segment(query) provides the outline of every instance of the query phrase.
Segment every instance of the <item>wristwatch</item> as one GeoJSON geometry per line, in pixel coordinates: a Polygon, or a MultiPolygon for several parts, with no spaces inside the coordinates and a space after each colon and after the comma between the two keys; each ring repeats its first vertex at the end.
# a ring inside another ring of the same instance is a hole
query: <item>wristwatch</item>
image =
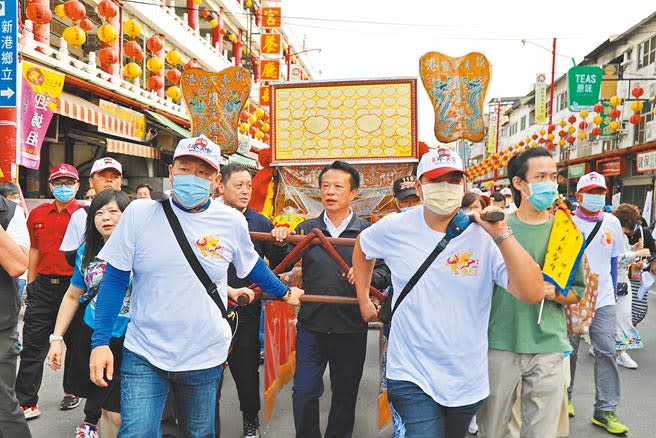
{"type": "Polygon", "coordinates": [[[498,245],[500,243],[513,235],[513,232],[511,228],[508,228],[505,232],[500,235],[493,238],[494,243],[498,245]]]}
{"type": "Polygon", "coordinates": [[[58,335],[51,334],[49,337],[49,343],[52,343],[56,341],[63,341],[63,337],[61,336],[56,336],[58,335]]]}
{"type": "Polygon", "coordinates": [[[288,288],[287,292],[281,298],[282,301],[287,301],[291,298],[292,294],[292,292],[291,288],[288,288]]]}

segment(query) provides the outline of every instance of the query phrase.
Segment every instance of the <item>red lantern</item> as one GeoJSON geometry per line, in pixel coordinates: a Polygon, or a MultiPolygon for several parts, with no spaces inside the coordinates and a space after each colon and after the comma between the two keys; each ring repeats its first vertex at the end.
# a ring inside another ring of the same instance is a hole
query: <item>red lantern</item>
{"type": "Polygon", "coordinates": [[[633,88],[631,92],[632,96],[636,98],[640,98],[644,93],[644,89],[642,88],[643,87],[637,86],[633,88]]]}
{"type": "Polygon", "coordinates": [[[257,108],[255,104],[251,102],[249,102],[248,107],[249,113],[253,113],[255,112],[257,108]]]}
{"type": "Polygon", "coordinates": [[[152,35],[154,36],[149,37],[146,42],[146,46],[148,50],[154,53],[156,53],[160,51],[163,47],[163,43],[162,39],[158,36],[156,35],[152,35]]]}
{"type": "Polygon", "coordinates": [[[185,64],[184,65],[183,70],[186,71],[191,68],[198,67],[198,65],[195,58],[192,58],[190,61],[185,64]]]}
{"type": "Polygon", "coordinates": [[[254,126],[250,126],[249,130],[249,134],[252,136],[254,136],[257,131],[257,128],[254,126]]]}
{"type": "Polygon", "coordinates": [[[541,137],[538,140],[538,144],[542,144],[546,141],[545,138],[541,137]]]}
{"type": "Polygon", "coordinates": [[[64,5],[64,10],[67,17],[73,21],[78,21],[86,16],[86,10],[84,4],[77,0],[68,0],[64,5]]]}
{"type": "Polygon", "coordinates": [[[118,8],[116,4],[111,0],[102,0],[97,7],[98,13],[104,18],[109,21],[116,16],[118,12],[118,8]]]}
{"type": "Polygon", "coordinates": [[[523,140],[518,143],[520,147],[521,146],[524,146],[525,144],[525,143],[523,140]]]}
{"type": "Polygon", "coordinates": [[[134,58],[132,59],[137,62],[141,62],[143,61],[145,57],[142,49],[140,46],[138,50],[136,53],[134,58]]]}
{"type": "Polygon", "coordinates": [[[567,137],[566,141],[571,145],[572,144],[576,141],[576,137],[572,136],[568,136],[570,137],[567,137]]]}
{"type": "Polygon", "coordinates": [[[591,134],[594,136],[598,136],[601,135],[602,131],[602,129],[598,127],[596,127],[591,130],[591,134]]]}
{"type": "Polygon", "coordinates": [[[567,119],[570,124],[574,124],[576,121],[577,120],[575,116],[573,115],[572,115],[567,119]]]}
{"type": "Polygon", "coordinates": [[[553,150],[555,146],[554,143],[550,142],[548,142],[547,141],[546,146],[548,150],[553,150]]]}
{"type": "Polygon", "coordinates": [[[221,36],[225,36],[227,34],[227,30],[226,29],[222,27],[219,32],[220,32],[221,36]]]}
{"type": "Polygon", "coordinates": [[[48,6],[40,3],[32,3],[27,6],[26,13],[27,17],[34,23],[42,25],[50,23],[52,19],[52,14],[48,6]]]}
{"type": "Polygon", "coordinates": [[[100,49],[98,57],[100,61],[101,65],[112,65],[118,62],[118,57],[114,49],[109,46],[107,46],[100,49]]]}
{"type": "Polygon", "coordinates": [[[588,123],[584,121],[581,121],[579,124],[579,129],[584,130],[588,128],[588,123]]]}
{"type": "Polygon", "coordinates": [[[597,103],[599,104],[595,104],[593,108],[594,112],[598,113],[602,113],[604,109],[604,108],[603,104],[597,103]]]}
{"type": "Polygon", "coordinates": [[[641,116],[638,114],[634,114],[629,118],[629,122],[634,125],[637,125],[641,123],[641,116]]]}
{"type": "Polygon", "coordinates": [[[558,136],[561,138],[565,138],[567,136],[567,132],[563,130],[561,130],[558,132],[558,136]]]}
{"type": "Polygon", "coordinates": [[[138,42],[134,40],[131,40],[126,43],[123,46],[125,54],[130,58],[135,59],[137,55],[141,50],[141,48],[138,42]]]}
{"type": "Polygon", "coordinates": [[[249,115],[248,114],[246,111],[242,111],[240,114],[240,121],[245,122],[247,120],[248,120],[249,115]]]}
{"type": "Polygon", "coordinates": [[[85,31],[85,32],[89,32],[93,29],[94,25],[94,23],[90,20],[87,18],[85,18],[81,20],[79,25],[81,29],[85,31]]]}
{"type": "Polygon", "coordinates": [[[164,86],[164,79],[159,75],[151,75],[148,80],[148,89],[151,90],[159,90],[163,88],[164,86]]]}
{"type": "Polygon", "coordinates": [[[262,120],[266,122],[269,122],[270,121],[270,117],[268,112],[265,112],[263,116],[262,115],[262,120]]]}
{"type": "Polygon", "coordinates": [[[270,135],[267,133],[265,133],[263,138],[262,140],[267,143],[270,141],[270,135]]]}
{"type": "Polygon", "coordinates": [[[556,127],[556,125],[554,124],[550,124],[548,127],[548,133],[551,133],[555,131],[556,127]]]}
{"type": "Polygon", "coordinates": [[[166,72],[166,76],[169,81],[173,84],[177,84],[180,80],[181,76],[181,72],[178,69],[174,68],[170,69],[166,72]]]}
{"type": "Polygon", "coordinates": [[[616,119],[620,117],[621,113],[621,111],[617,109],[613,108],[609,113],[610,117],[614,119],[616,119]]]}
{"type": "Polygon", "coordinates": [[[207,8],[203,7],[200,11],[200,16],[203,18],[207,18],[210,16],[210,12],[207,8]]]}
{"type": "Polygon", "coordinates": [[[533,133],[531,137],[533,140],[537,140],[538,139],[538,135],[534,133],[534,135],[533,133]]]}

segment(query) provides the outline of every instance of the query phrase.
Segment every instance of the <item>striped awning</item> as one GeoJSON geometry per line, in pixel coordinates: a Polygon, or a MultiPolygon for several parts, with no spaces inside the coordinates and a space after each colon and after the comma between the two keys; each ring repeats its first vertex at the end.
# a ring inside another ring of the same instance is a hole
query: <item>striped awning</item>
{"type": "Polygon", "coordinates": [[[98,106],[84,99],[69,93],[63,92],[58,101],[57,113],[63,116],[71,118],[96,126],[106,132],[112,133],[121,136],[131,136],[134,130],[133,124],[129,122],[122,120],[101,110],[98,106]]]}
{"type": "Polygon", "coordinates": [[[130,142],[111,139],[106,140],[107,144],[106,151],[110,153],[114,153],[134,156],[147,158],[158,159],[160,158],[160,151],[156,148],[130,142]]]}

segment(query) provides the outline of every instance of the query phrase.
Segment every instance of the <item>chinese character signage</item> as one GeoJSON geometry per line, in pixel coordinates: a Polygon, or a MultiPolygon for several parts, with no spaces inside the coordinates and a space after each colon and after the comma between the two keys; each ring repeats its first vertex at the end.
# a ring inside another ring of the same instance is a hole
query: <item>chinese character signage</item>
{"type": "Polygon", "coordinates": [[[488,154],[494,154],[497,150],[497,114],[490,114],[489,119],[488,134],[487,138],[486,149],[488,154]]]}
{"type": "Polygon", "coordinates": [[[0,0],[0,107],[16,107],[17,75],[17,0],[0,0]]]}
{"type": "Polygon", "coordinates": [[[129,135],[125,135],[114,130],[98,126],[98,131],[100,132],[118,135],[131,139],[141,141],[145,141],[145,131],[146,123],[145,116],[140,113],[104,100],[99,100],[99,106],[103,111],[112,115],[119,119],[128,123],[129,129],[129,135]]]}
{"type": "Polygon", "coordinates": [[[321,81],[281,82],[272,84],[272,124],[271,128],[272,150],[272,164],[280,166],[290,164],[320,164],[345,159],[351,162],[411,162],[417,160],[416,79],[385,79],[387,80],[337,81],[325,82],[321,81]]]}
{"type": "Polygon", "coordinates": [[[191,68],[182,73],[181,84],[184,99],[192,119],[192,132],[194,137],[203,134],[220,147],[223,154],[231,154],[237,151],[239,146],[238,137],[239,115],[246,104],[251,90],[251,79],[250,72],[243,67],[233,66],[218,72],[209,72],[199,68],[191,68]]]}
{"type": "Polygon", "coordinates": [[[273,80],[277,81],[280,77],[280,64],[279,60],[260,60],[260,80],[273,80]]]}
{"type": "Polygon", "coordinates": [[[281,7],[262,7],[262,29],[272,29],[281,27],[281,7]]]}
{"type": "Polygon", "coordinates": [[[584,163],[578,163],[580,164],[575,164],[569,165],[568,170],[568,178],[578,178],[582,176],[586,173],[586,164],[584,163]]]}
{"type": "Polygon", "coordinates": [[[624,173],[623,171],[623,167],[620,157],[614,157],[616,158],[611,158],[599,160],[596,163],[596,168],[597,172],[605,176],[618,176],[624,173]]]}
{"type": "Polygon", "coordinates": [[[571,111],[591,110],[597,102],[598,104],[601,87],[602,77],[602,68],[595,66],[575,66],[570,69],[567,74],[568,84],[568,106],[571,111]]]}
{"type": "Polygon", "coordinates": [[[546,280],[552,283],[565,296],[567,295],[576,270],[581,259],[581,255],[584,249],[584,241],[582,233],[578,230],[571,217],[570,212],[558,207],[555,214],[547,248],[543,269],[543,274],[546,280]]]}
{"type": "Polygon", "coordinates": [[[28,168],[38,170],[40,162],[40,150],[54,111],[57,107],[57,100],[61,94],[64,83],[65,75],[27,62],[22,62],[22,90],[20,114],[21,125],[20,164],[28,168]]]}
{"type": "Polygon", "coordinates": [[[651,151],[636,154],[636,171],[640,173],[645,172],[650,172],[656,170],[656,149],[651,151]]]}
{"type": "Polygon", "coordinates": [[[261,34],[260,39],[260,48],[261,54],[266,55],[281,55],[281,35],[276,33],[269,33],[267,34],[261,34]]]}
{"type": "Polygon", "coordinates": [[[259,102],[261,106],[264,106],[269,107],[271,103],[271,90],[269,86],[267,85],[261,85],[260,89],[259,90],[259,102]]]}
{"type": "Polygon", "coordinates": [[[547,109],[546,100],[546,78],[544,74],[538,74],[535,86],[535,123],[546,123],[546,107],[547,109]]]}

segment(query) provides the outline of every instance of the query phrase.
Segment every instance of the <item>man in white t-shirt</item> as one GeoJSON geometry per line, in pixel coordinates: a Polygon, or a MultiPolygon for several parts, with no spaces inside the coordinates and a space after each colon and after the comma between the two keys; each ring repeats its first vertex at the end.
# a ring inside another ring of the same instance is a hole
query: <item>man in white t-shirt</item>
{"type": "MultiPolygon", "coordinates": [[[[487,328],[494,283],[500,285],[525,302],[538,303],[544,295],[542,275],[539,268],[513,236],[505,219],[495,223],[482,221],[478,213],[472,213],[476,222],[454,236],[406,296],[392,319],[387,358],[388,393],[395,427],[409,437],[464,437],[471,419],[489,393],[487,359],[487,328]]],[[[456,154],[443,147],[423,155],[417,170],[416,190],[424,205],[407,212],[387,216],[361,233],[356,244],[353,255],[356,287],[364,321],[375,321],[378,310],[368,298],[368,285],[375,259],[382,258],[391,270],[394,290],[393,309],[406,284],[446,234],[452,235],[453,225],[462,227],[467,218],[458,210],[465,189],[462,162],[456,154]]],[[[488,207],[483,214],[502,211],[497,207],[488,207]]]]}
{"type": "MultiPolygon", "coordinates": [[[[89,181],[90,189],[94,191],[94,195],[105,190],[121,190],[122,180],[122,167],[120,163],[111,157],[104,157],[95,161],[91,169],[89,181]]],[[[77,249],[84,243],[86,227],[87,213],[87,208],[81,208],[72,214],[71,218],[59,249],[67,254],[67,260],[73,266],[77,249]]],[[[87,195],[84,196],[86,201],[87,195]]]]}
{"type": "MultiPolygon", "coordinates": [[[[105,379],[111,380],[113,372],[113,357],[108,345],[114,323],[121,306],[131,271],[133,276],[129,327],[125,336],[121,373],[121,426],[119,437],[157,438],[163,407],[170,389],[175,393],[180,433],[184,436],[214,437],[215,401],[231,339],[231,328],[194,272],[179,245],[165,215],[163,205],[156,201],[144,199],[130,204],[98,257],[107,261],[107,268],[101,284],[96,307],[96,326],[92,339],[92,352],[90,362],[91,379],[99,386],[107,386],[105,379]]],[[[251,300],[254,293],[247,289],[227,289],[227,267],[232,263],[239,278],[247,276],[267,293],[279,297],[293,305],[299,304],[300,289],[287,287],[271,272],[255,250],[249,236],[246,219],[239,211],[209,198],[220,179],[219,174],[220,148],[204,136],[180,140],[174,155],[174,163],[169,169],[173,193],[169,203],[198,261],[217,288],[216,292],[226,308],[228,296],[234,300],[247,291],[251,300]]]]}
{"type": "MultiPolygon", "coordinates": [[[[607,188],[604,176],[596,172],[591,172],[581,177],[577,185],[576,198],[579,204],[573,219],[576,224],[590,242],[585,250],[592,273],[598,275],[598,292],[595,315],[589,330],[590,339],[595,356],[594,363],[594,375],[596,391],[592,423],[606,429],[609,433],[619,434],[626,433],[629,429],[616,418],[615,412],[620,400],[620,382],[616,359],[616,310],[617,258],[624,251],[623,233],[619,220],[614,216],[603,211],[606,202],[607,188]]],[[[568,390],[570,417],[575,415],[574,406],[571,402],[580,336],[571,336],[570,341],[573,348],[570,361],[571,375],[571,383],[568,390]]]]}
{"type": "Polygon", "coordinates": [[[30,239],[26,223],[25,215],[19,206],[0,195],[0,436],[16,438],[27,438],[31,435],[15,393],[18,333],[16,329],[20,307],[15,278],[24,273],[28,264],[28,253],[30,246],[30,239]]]}

